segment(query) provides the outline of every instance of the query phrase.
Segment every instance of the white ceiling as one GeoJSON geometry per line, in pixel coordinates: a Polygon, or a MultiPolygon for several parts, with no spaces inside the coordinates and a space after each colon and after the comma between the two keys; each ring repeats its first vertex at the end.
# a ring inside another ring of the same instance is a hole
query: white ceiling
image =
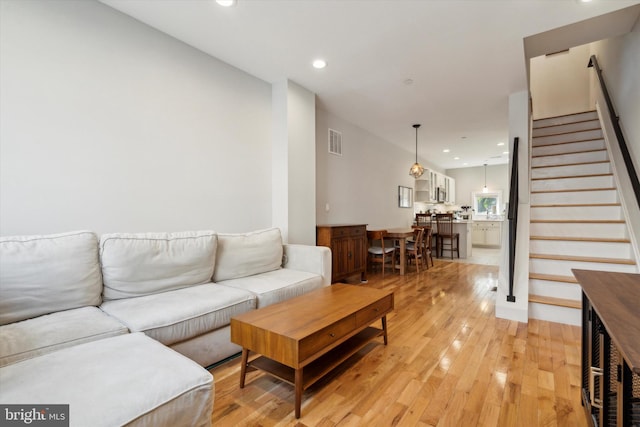
{"type": "Polygon", "coordinates": [[[508,145],[508,94],[528,89],[523,38],[640,3],[640,0],[595,0],[587,4],[576,0],[238,0],[236,7],[222,8],[212,0],[100,0],[108,5],[250,74],[270,83],[289,79],[316,93],[319,107],[413,153],[415,148],[415,132],[411,125],[420,122],[418,154],[443,169],[509,162],[501,143],[508,145]],[[323,70],[312,69],[311,62],[317,57],[325,58],[329,65],[323,70]],[[414,84],[404,84],[409,78],[414,84]]]}

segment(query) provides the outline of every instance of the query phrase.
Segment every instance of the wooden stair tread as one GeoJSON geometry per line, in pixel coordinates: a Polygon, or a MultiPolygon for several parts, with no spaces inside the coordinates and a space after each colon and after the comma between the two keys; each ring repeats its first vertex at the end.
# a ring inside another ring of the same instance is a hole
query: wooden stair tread
{"type": "MultiPolygon", "coordinates": [[[[546,143],[536,145],[532,145],[532,147],[544,147],[575,143],[587,142],[594,141],[600,141],[600,140],[604,141],[604,136],[599,138],[594,138],[584,139],[572,141],[563,141],[551,143],[546,143]]],[[[552,134],[546,135],[532,136],[532,139],[550,137],[573,134],[573,133],[586,132],[600,130],[602,128],[598,127],[596,128],[580,130],[562,133],[552,134]]]]}
{"type": "Polygon", "coordinates": [[[541,254],[530,253],[529,257],[535,259],[543,259],[563,261],[591,262],[596,263],[624,264],[625,265],[636,265],[635,261],[631,259],[611,258],[587,257],[567,255],[563,255],[541,254]]]}
{"type": "Polygon", "coordinates": [[[544,177],[536,178],[532,178],[532,181],[553,180],[560,179],[564,179],[581,178],[594,177],[613,176],[613,174],[611,173],[603,173],[599,174],[590,174],[580,175],[564,176],[544,177]]]}
{"type": "Polygon", "coordinates": [[[546,190],[535,190],[531,191],[532,195],[534,193],[549,193],[570,192],[574,192],[597,191],[607,191],[616,190],[616,188],[614,187],[604,187],[602,188],[588,188],[572,189],[568,189],[546,190]]]}
{"type": "Polygon", "coordinates": [[[621,206],[621,203],[576,203],[574,204],[534,204],[529,207],[534,208],[545,208],[566,207],[606,207],[621,206]]]}
{"type": "Polygon", "coordinates": [[[630,243],[630,239],[620,238],[606,238],[584,237],[570,237],[548,236],[530,236],[530,240],[541,240],[564,241],[574,241],[589,242],[612,243],[630,243]]]}
{"type": "MultiPolygon", "coordinates": [[[[536,122],[541,120],[545,120],[546,119],[542,119],[534,120],[532,129],[544,129],[562,126],[573,125],[575,124],[588,122],[593,121],[599,121],[598,118],[594,118],[590,119],[587,119],[574,121],[572,122],[542,126],[537,127],[535,126],[536,122]]],[[[602,127],[597,127],[600,128],[602,127]]]]}
{"type": "Polygon", "coordinates": [[[584,219],[576,219],[572,220],[560,219],[532,219],[529,223],[554,223],[577,224],[624,224],[626,220],[606,220],[584,219]]]}
{"type": "MultiPolygon", "coordinates": [[[[536,123],[552,119],[558,119],[566,117],[577,116],[581,115],[586,114],[596,113],[598,111],[594,109],[590,110],[589,110],[573,113],[571,113],[554,116],[540,118],[533,120],[533,124],[534,128],[536,123]]],[[[571,123],[575,123],[580,122],[586,120],[578,120],[574,122],[568,122],[569,124],[571,123]]],[[[546,127],[548,126],[544,126],[542,127],[546,127]]],[[[588,119],[591,120],[593,119],[588,119]]],[[[553,125],[548,125],[551,126],[553,125]]]]}
{"type": "Polygon", "coordinates": [[[554,165],[531,166],[532,169],[539,168],[561,167],[568,166],[574,166],[587,165],[605,163],[610,163],[610,161],[608,160],[600,160],[602,161],[583,162],[569,163],[554,165]]]}
{"type": "Polygon", "coordinates": [[[560,298],[544,296],[529,294],[529,303],[537,303],[557,306],[570,308],[581,309],[582,305],[581,301],[577,300],[564,299],[560,298]]]}
{"type": "Polygon", "coordinates": [[[606,151],[606,149],[593,149],[591,150],[578,151],[570,152],[556,153],[552,154],[538,155],[532,155],[532,158],[537,158],[554,156],[558,156],[571,154],[575,154],[588,153],[595,152],[606,151]]]}
{"type": "Polygon", "coordinates": [[[551,281],[576,284],[579,282],[572,276],[552,275],[537,273],[530,273],[528,278],[533,279],[551,281]]]}

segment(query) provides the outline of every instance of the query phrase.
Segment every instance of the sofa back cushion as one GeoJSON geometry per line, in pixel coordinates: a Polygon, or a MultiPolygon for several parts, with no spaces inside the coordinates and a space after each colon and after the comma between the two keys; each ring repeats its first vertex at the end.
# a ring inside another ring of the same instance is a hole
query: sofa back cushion
{"type": "Polygon", "coordinates": [[[111,300],[149,295],[206,283],[210,281],[213,273],[217,243],[217,234],[213,231],[202,231],[167,233],[116,233],[103,235],[100,240],[100,255],[104,285],[103,296],[105,300],[111,300]]]}
{"type": "Polygon", "coordinates": [[[215,273],[213,278],[214,282],[249,276],[275,270],[281,268],[283,253],[283,245],[280,230],[275,228],[241,234],[219,234],[215,273]]]}
{"type": "Polygon", "coordinates": [[[54,312],[88,306],[97,306],[101,304],[102,285],[98,255],[98,240],[96,235],[88,230],[68,233],[44,235],[4,237],[0,238],[0,324],[6,324],[54,312]]]}

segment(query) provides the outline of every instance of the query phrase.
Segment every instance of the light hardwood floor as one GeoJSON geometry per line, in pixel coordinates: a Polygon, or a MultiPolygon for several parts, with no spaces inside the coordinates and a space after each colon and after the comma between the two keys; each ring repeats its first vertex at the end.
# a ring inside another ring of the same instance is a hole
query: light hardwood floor
{"type": "Polygon", "coordinates": [[[381,339],[365,348],[303,394],[302,418],[294,419],[294,394],[292,386],[258,371],[248,374],[245,389],[239,389],[239,357],[211,370],[215,380],[214,426],[511,426],[586,426],[587,422],[579,398],[580,376],[580,327],[533,320],[527,324],[495,318],[494,313],[498,268],[494,266],[457,263],[437,260],[434,267],[416,274],[412,266],[407,276],[369,274],[369,284],[360,285],[394,290],[396,310],[388,316],[389,344],[384,346],[381,339]]]}

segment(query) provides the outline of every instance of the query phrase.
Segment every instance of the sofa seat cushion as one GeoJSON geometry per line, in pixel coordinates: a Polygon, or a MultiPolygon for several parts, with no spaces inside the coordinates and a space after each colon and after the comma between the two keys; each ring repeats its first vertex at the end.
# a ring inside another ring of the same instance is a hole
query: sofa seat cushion
{"type": "Polygon", "coordinates": [[[104,286],[103,297],[107,300],[144,296],[206,283],[210,282],[214,269],[217,244],[217,234],[213,231],[195,231],[191,232],[159,233],[115,233],[102,235],[100,241],[100,256],[104,286]]]}
{"type": "Polygon", "coordinates": [[[141,297],[109,301],[105,301],[100,308],[122,322],[133,332],[142,332],[166,345],[170,345],[202,334],[229,324],[232,316],[255,309],[256,305],[255,295],[243,290],[220,286],[212,283],[141,297]]]}
{"type": "Polygon", "coordinates": [[[75,346],[0,368],[0,401],[4,404],[41,404],[62,403],[69,404],[69,420],[71,426],[210,426],[213,407],[213,377],[198,364],[142,334],[127,334],[75,346]]]}
{"type": "Polygon", "coordinates": [[[322,277],[320,275],[307,272],[288,269],[277,270],[247,277],[223,281],[218,283],[220,285],[245,290],[251,292],[257,296],[257,308],[264,307],[308,292],[323,287],[322,277]]]}
{"type": "Polygon", "coordinates": [[[32,318],[57,311],[73,309],[85,306],[97,306],[101,303],[102,283],[98,254],[98,240],[96,235],[88,230],[59,234],[4,237],[0,237],[0,324],[6,324],[32,318]]]}
{"type": "Polygon", "coordinates": [[[82,343],[124,334],[129,332],[126,326],[96,307],[84,307],[82,308],[58,312],[6,325],[0,326],[0,334],[2,338],[0,342],[0,367],[51,352],[82,343]]]}

